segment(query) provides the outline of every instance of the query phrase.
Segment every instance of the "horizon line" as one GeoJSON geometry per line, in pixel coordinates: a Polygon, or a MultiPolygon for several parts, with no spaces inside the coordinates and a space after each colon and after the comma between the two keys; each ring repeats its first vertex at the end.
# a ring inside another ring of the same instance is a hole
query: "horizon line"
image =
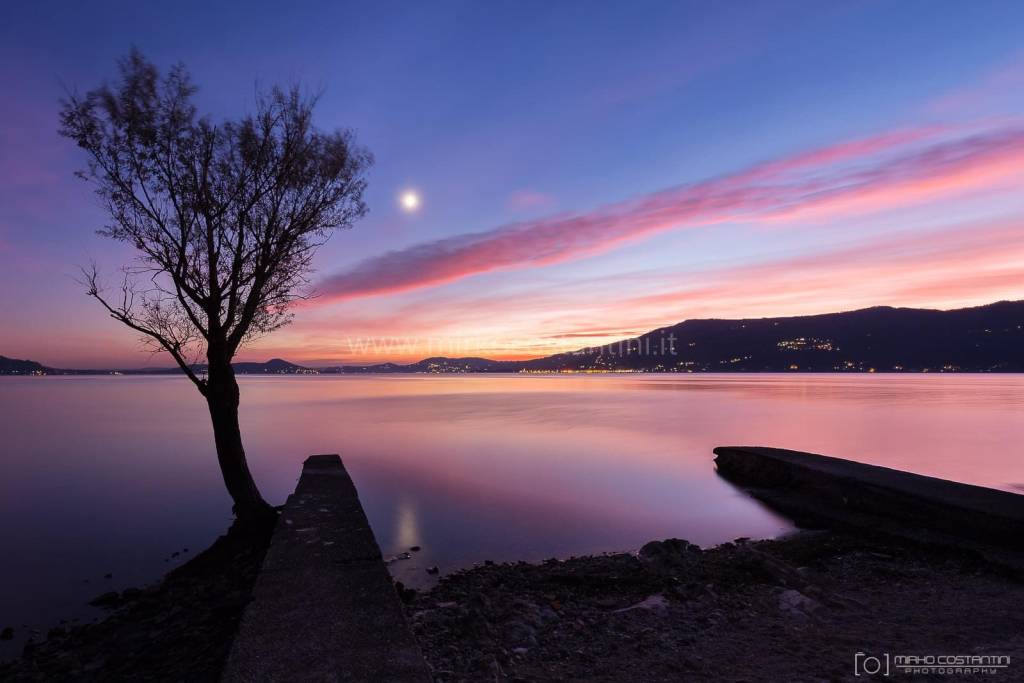
{"type": "MultiPolygon", "coordinates": [[[[391,364],[403,366],[412,365],[433,359],[460,360],[470,359],[504,363],[527,362],[559,355],[570,355],[584,351],[628,343],[646,335],[693,321],[730,321],[737,322],[757,320],[785,320],[847,314],[880,309],[944,312],[962,311],[989,307],[1001,304],[1024,304],[1023,299],[1002,299],[982,304],[952,308],[938,308],[907,306],[875,305],[851,309],[798,315],[766,316],[729,318],[721,317],[689,318],[650,329],[637,335],[593,346],[586,346],[571,350],[519,358],[495,358],[473,355],[451,356],[436,355],[422,357],[412,361],[381,360],[377,362],[326,362],[321,365],[307,365],[287,360],[279,355],[265,360],[233,360],[232,364],[264,364],[279,361],[304,369],[317,370],[345,367],[372,367],[391,364]]],[[[58,367],[45,364],[38,360],[26,358],[20,359],[0,354],[0,358],[21,362],[35,362],[50,370],[74,372],[123,372],[142,373],[148,371],[174,371],[179,369],[175,366],[108,367],[86,368],[58,367]]],[[[400,339],[400,337],[383,335],[375,339],[400,339]]],[[[206,363],[194,363],[190,367],[202,367],[206,363]]]]}

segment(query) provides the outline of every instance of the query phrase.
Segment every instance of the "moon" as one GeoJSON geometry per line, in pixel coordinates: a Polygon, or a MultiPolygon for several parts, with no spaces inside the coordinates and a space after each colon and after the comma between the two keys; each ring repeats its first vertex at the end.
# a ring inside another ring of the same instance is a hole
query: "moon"
{"type": "Polygon", "coordinates": [[[418,210],[421,204],[421,199],[419,194],[413,190],[406,190],[399,196],[399,203],[402,209],[408,213],[412,213],[418,210]]]}

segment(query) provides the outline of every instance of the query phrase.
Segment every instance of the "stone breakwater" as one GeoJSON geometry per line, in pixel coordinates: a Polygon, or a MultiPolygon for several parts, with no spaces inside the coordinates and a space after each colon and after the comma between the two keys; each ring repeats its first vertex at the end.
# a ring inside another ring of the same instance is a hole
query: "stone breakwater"
{"type": "Polygon", "coordinates": [[[408,626],[395,589],[353,484],[338,455],[317,455],[306,459],[296,490],[285,503],[253,591],[253,599],[244,614],[223,674],[223,681],[234,682],[302,679],[313,681],[430,681],[430,676],[417,643],[408,626]]]}
{"type": "Polygon", "coordinates": [[[438,681],[555,680],[635,681],[718,680],[846,680],[854,674],[858,654],[899,656],[959,655],[1009,657],[1006,680],[1020,679],[1024,658],[1024,584],[1016,541],[997,532],[1017,511],[1021,497],[815,455],[764,448],[719,448],[718,471],[770,505],[817,529],[770,541],[738,540],[705,550],[679,539],[649,542],[637,552],[512,564],[489,563],[445,576],[430,592],[395,590],[353,486],[337,455],[311,457],[276,526],[243,532],[237,528],[156,586],[120,595],[108,618],[98,623],[55,629],[46,641],[30,645],[20,660],[0,667],[0,680],[109,680],[114,679],[233,680],[431,680],[438,681]]]}

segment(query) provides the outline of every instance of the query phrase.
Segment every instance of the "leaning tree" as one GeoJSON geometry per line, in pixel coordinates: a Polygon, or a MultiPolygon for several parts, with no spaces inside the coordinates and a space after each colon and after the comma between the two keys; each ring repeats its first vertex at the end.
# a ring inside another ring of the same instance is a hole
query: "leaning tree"
{"type": "Polygon", "coordinates": [[[168,353],[205,398],[211,415],[219,465],[239,519],[259,518],[274,513],[259,492],[248,469],[238,421],[239,391],[231,361],[241,345],[290,322],[292,304],[306,296],[312,257],[335,229],[348,228],[367,211],[362,198],[370,155],[355,144],[351,131],[322,132],[311,123],[315,99],[302,96],[298,88],[274,89],[257,97],[252,114],[219,124],[198,115],[193,100],[196,89],[180,64],[163,75],[137,51],[119,63],[119,79],[83,95],[69,94],[62,104],[60,132],[87,152],[87,166],[77,175],[94,183],[110,220],[98,233],[129,244],[138,251],[138,259],[123,268],[117,287],[103,288],[95,266],[85,270],[86,293],[98,300],[111,316],[138,333],[151,348],[168,353]]]}

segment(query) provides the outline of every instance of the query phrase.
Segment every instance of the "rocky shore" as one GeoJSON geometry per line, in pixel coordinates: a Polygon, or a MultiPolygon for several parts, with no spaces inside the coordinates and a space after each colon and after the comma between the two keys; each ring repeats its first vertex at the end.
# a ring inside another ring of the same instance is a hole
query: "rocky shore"
{"type": "Polygon", "coordinates": [[[741,540],[704,551],[679,539],[648,543],[640,552],[528,564],[486,565],[447,576],[429,593],[414,596],[407,605],[408,615],[437,681],[550,680],[625,681],[826,681],[853,678],[856,653],[1006,655],[1013,661],[1003,680],[1020,680],[1024,671],[1024,581],[973,553],[888,538],[804,531],[786,539],[757,542],[741,540]]]}
{"type": "MultiPolygon", "coordinates": [[[[430,592],[401,591],[407,614],[436,681],[551,680],[640,681],[716,680],[731,681],[780,680],[805,681],[842,680],[854,674],[854,653],[1007,655],[1024,673],[1024,583],[1019,576],[968,551],[868,535],[815,531],[771,541],[739,541],[704,550],[675,538],[647,544],[639,552],[556,560],[535,564],[486,564],[446,576],[430,592]]],[[[21,659],[0,667],[2,680],[217,680],[269,538],[268,529],[253,533],[232,532],[156,586],[123,596],[106,621],[53,631],[46,641],[30,645],[21,659]]]]}
{"type": "MultiPolygon", "coordinates": [[[[856,653],[924,655],[1003,655],[1012,659],[1004,681],[1024,677],[1024,581],[1020,573],[971,550],[868,532],[804,531],[782,539],[756,542],[744,539],[703,550],[677,538],[649,543],[638,552],[546,561],[540,564],[485,564],[445,576],[430,592],[416,592],[397,587],[413,630],[436,681],[553,680],[624,681],[826,681],[852,678],[856,653]]],[[[111,600],[111,613],[103,622],[53,630],[45,641],[28,645],[21,659],[0,666],[0,680],[25,681],[176,680],[217,681],[263,558],[271,531],[264,529],[231,532],[153,587],[123,593],[111,600]]]]}
{"type": "Polygon", "coordinates": [[[43,642],[28,642],[20,659],[0,664],[0,681],[217,681],[264,557],[273,527],[265,526],[235,527],[187,563],[168,573],[160,583],[150,587],[106,594],[97,602],[110,610],[110,614],[100,622],[54,627],[43,642]]]}

